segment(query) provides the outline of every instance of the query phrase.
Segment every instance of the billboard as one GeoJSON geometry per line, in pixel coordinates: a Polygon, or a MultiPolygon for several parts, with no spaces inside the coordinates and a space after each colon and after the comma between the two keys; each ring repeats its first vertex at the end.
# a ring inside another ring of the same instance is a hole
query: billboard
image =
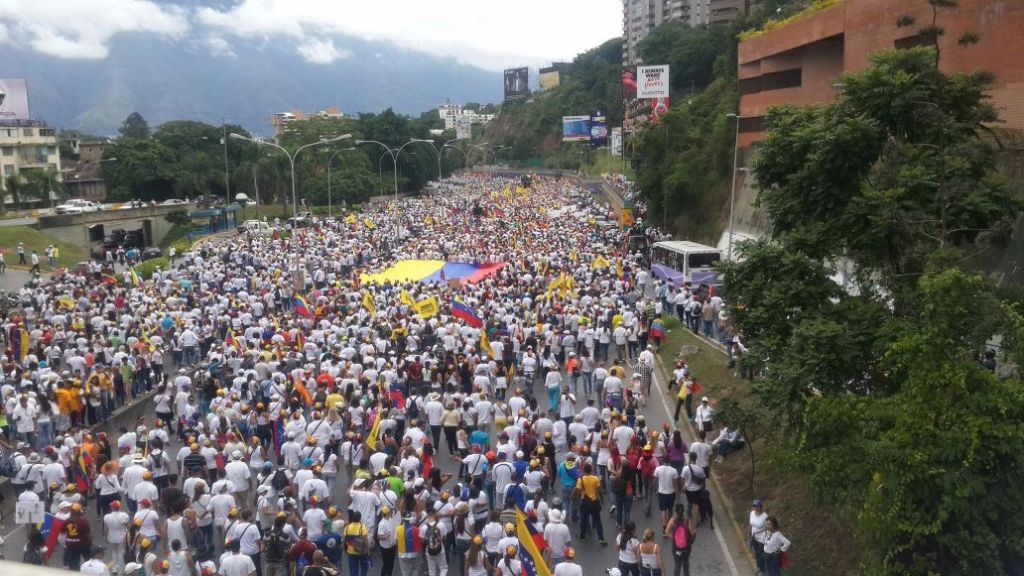
{"type": "Polygon", "coordinates": [[[529,69],[525,67],[506,69],[504,72],[504,95],[505,99],[525,98],[530,95],[529,84],[529,69]]]}
{"type": "Polygon", "coordinates": [[[641,99],[656,98],[669,98],[669,65],[658,65],[656,66],[641,66],[637,68],[637,75],[636,79],[637,91],[637,98],[641,99]]]}
{"type": "Polygon", "coordinates": [[[591,116],[563,116],[563,142],[589,142],[591,139],[591,116]]]}
{"type": "Polygon", "coordinates": [[[470,118],[466,116],[460,116],[455,120],[456,136],[457,139],[472,139],[472,123],[470,118]]]}
{"type": "Polygon", "coordinates": [[[5,95],[0,103],[0,121],[30,120],[29,104],[27,90],[27,83],[25,79],[0,79],[0,89],[5,95]]]}
{"type": "Polygon", "coordinates": [[[615,127],[611,129],[610,138],[610,153],[614,156],[622,156],[623,150],[622,127],[615,127]]]}
{"type": "Polygon", "coordinates": [[[609,130],[608,126],[607,117],[601,111],[597,111],[590,119],[590,141],[593,146],[598,147],[605,146],[608,141],[609,130]]]}
{"type": "Polygon", "coordinates": [[[554,67],[548,68],[541,68],[539,75],[539,87],[542,91],[551,89],[558,86],[560,83],[560,71],[554,67]]]}

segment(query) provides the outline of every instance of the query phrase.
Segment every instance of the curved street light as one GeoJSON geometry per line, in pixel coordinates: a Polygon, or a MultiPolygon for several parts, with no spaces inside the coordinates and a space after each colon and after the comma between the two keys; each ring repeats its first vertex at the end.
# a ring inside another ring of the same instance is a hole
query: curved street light
{"type": "Polygon", "coordinates": [[[297,215],[297,193],[295,171],[295,159],[302,150],[319,145],[323,145],[339,141],[344,139],[351,138],[351,134],[347,134],[331,138],[324,138],[318,141],[301,146],[292,153],[282,146],[275,143],[259,140],[241,135],[242,134],[232,133],[228,137],[235,139],[248,141],[258,145],[263,145],[273,147],[285,153],[289,160],[290,164],[290,172],[293,201],[293,216],[297,215]]]}
{"type": "MultiPolygon", "coordinates": [[[[333,217],[332,210],[332,182],[331,175],[333,159],[340,153],[348,151],[354,151],[355,147],[350,147],[336,150],[330,157],[328,161],[328,203],[329,212],[328,214],[329,218],[333,217]]],[[[345,210],[345,201],[343,196],[342,201],[342,209],[345,210]]]]}
{"type": "Polygon", "coordinates": [[[440,152],[443,156],[445,149],[452,149],[458,151],[463,156],[464,160],[464,168],[468,166],[468,157],[465,152],[461,148],[454,144],[451,144],[451,140],[450,142],[445,144],[440,148],[440,152]]]}
{"type": "Polygon", "coordinates": [[[424,143],[431,145],[437,155],[438,169],[438,183],[443,178],[442,163],[442,157],[441,152],[445,146],[457,139],[452,139],[447,141],[439,148],[433,140],[427,139],[420,139],[414,138],[409,141],[411,142],[424,143]]]}

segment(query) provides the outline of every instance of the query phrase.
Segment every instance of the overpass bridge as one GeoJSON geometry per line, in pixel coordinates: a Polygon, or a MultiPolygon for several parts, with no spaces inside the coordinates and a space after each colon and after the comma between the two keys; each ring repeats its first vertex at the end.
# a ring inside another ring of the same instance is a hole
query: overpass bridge
{"type": "Polygon", "coordinates": [[[99,253],[105,239],[116,230],[122,230],[126,232],[141,231],[144,246],[153,246],[159,244],[169,232],[174,225],[165,218],[173,212],[192,212],[196,207],[193,203],[174,205],[159,205],[107,210],[79,214],[49,215],[39,216],[36,227],[47,234],[76,245],[88,248],[91,253],[99,253]]]}

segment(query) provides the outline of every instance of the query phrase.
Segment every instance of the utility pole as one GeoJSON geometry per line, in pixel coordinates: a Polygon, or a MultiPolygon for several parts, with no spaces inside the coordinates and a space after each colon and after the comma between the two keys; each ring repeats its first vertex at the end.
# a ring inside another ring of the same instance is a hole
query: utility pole
{"type": "Polygon", "coordinates": [[[225,178],[226,197],[225,202],[225,206],[228,206],[231,202],[229,173],[228,152],[227,144],[228,140],[228,135],[226,129],[226,123],[222,121],[222,128],[223,132],[222,139],[224,154],[225,178]]]}

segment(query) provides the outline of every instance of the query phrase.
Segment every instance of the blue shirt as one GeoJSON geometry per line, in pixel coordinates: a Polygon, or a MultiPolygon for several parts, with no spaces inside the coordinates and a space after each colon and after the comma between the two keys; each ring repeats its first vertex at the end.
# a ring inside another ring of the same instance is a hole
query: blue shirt
{"type": "Polygon", "coordinates": [[[341,560],[343,550],[341,534],[329,532],[323,534],[317,539],[316,544],[319,550],[323,552],[325,557],[333,564],[338,565],[341,560]]]}

